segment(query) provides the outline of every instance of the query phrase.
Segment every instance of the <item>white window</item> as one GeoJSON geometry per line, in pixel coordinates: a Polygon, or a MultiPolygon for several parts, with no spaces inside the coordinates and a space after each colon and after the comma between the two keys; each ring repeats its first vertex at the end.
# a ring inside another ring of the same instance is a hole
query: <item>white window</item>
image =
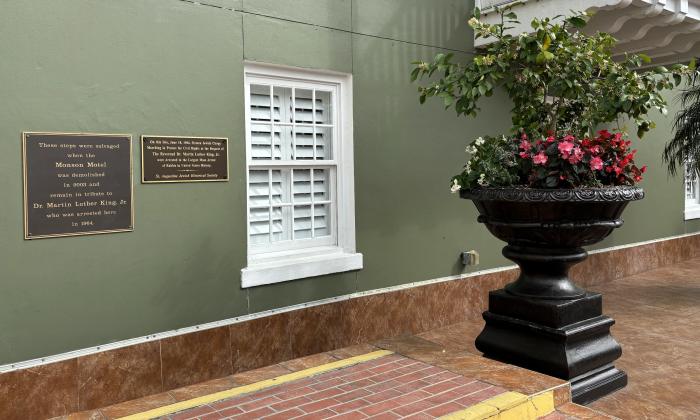
{"type": "Polygon", "coordinates": [[[685,175],[685,220],[700,218],[700,178],[686,166],[685,175]]]}
{"type": "Polygon", "coordinates": [[[248,287],[362,268],[362,255],[355,252],[353,150],[352,123],[352,80],[350,75],[320,72],[255,64],[245,64],[245,81],[247,183],[248,265],[242,271],[242,287],[248,287]]]}

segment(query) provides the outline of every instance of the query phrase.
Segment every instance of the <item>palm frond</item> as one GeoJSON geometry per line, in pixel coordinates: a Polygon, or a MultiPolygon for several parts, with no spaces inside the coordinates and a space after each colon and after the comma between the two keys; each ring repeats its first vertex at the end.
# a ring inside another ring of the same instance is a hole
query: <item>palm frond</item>
{"type": "Polygon", "coordinates": [[[665,146],[662,157],[670,174],[674,176],[685,167],[699,175],[700,175],[700,73],[696,72],[687,80],[687,86],[680,95],[681,110],[676,115],[673,128],[675,132],[674,136],[665,146]]]}

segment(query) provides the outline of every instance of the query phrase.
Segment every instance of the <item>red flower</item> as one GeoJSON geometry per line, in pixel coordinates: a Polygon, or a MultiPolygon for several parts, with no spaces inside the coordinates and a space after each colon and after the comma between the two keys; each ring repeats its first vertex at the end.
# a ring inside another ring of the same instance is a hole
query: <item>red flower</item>
{"type": "Polygon", "coordinates": [[[524,159],[529,159],[530,157],[530,156],[529,152],[523,151],[519,153],[519,156],[524,159]]]}
{"type": "Polygon", "coordinates": [[[568,158],[569,163],[574,164],[576,164],[581,161],[582,157],[583,157],[584,153],[579,147],[575,147],[572,151],[571,155],[568,158]]]}
{"type": "Polygon", "coordinates": [[[548,158],[543,151],[533,157],[533,162],[534,164],[538,164],[545,165],[547,162],[548,158]]]}
{"type": "Polygon", "coordinates": [[[520,143],[519,148],[523,150],[530,150],[532,146],[531,147],[531,143],[526,139],[523,139],[520,143]]]}
{"type": "Polygon", "coordinates": [[[590,161],[589,163],[591,170],[602,170],[603,168],[603,162],[601,158],[599,157],[593,157],[590,161]]]}
{"type": "Polygon", "coordinates": [[[551,135],[547,137],[546,140],[547,143],[551,143],[555,141],[555,138],[551,135]]]}
{"type": "Polygon", "coordinates": [[[569,141],[563,141],[559,143],[558,148],[563,158],[566,159],[568,158],[571,152],[574,147],[574,143],[569,141]]]}

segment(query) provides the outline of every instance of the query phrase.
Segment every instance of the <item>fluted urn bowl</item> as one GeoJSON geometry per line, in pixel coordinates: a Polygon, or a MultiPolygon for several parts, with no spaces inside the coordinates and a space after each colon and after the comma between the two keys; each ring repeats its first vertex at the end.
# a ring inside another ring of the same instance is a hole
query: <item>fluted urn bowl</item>
{"type": "Polygon", "coordinates": [[[480,214],[478,221],[485,224],[491,233],[508,244],[503,250],[503,255],[517,263],[521,269],[521,277],[506,287],[506,292],[525,297],[547,299],[575,299],[585,296],[585,291],[574,284],[568,276],[569,268],[587,257],[587,253],[582,247],[598,243],[623,224],[622,213],[629,202],[642,199],[644,195],[642,188],[629,186],[615,186],[613,187],[565,189],[534,189],[522,187],[483,188],[460,191],[460,197],[473,201],[480,214]]]}

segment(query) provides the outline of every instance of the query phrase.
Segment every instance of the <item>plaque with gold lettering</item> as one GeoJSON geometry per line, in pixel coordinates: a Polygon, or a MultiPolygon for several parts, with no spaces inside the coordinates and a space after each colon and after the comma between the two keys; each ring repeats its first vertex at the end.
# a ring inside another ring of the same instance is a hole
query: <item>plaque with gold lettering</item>
{"type": "Polygon", "coordinates": [[[24,223],[25,239],[30,239],[133,231],[133,207],[131,135],[119,134],[51,133],[23,132],[24,209],[24,223]]]}
{"type": "Polygon", "coordinates": [[[204,182],[209,181],[228,181],[228,165],[227,138],[205,137],[159,136],[145,135],[141,137],[142,183],[204,182]]]}

